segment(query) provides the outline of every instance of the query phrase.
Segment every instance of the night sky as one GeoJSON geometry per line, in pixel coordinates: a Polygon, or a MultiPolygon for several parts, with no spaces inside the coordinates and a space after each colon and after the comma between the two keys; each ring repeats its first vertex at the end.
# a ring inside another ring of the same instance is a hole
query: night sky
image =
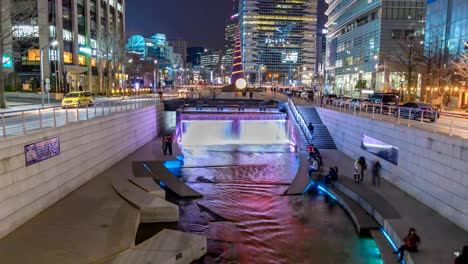
{"type": "MultiPolygon", "coordinates": [[[[216,48],[221,49],[224,45],[224,32],[225,22],[232,14],[232,0],[127,0],[126,3],[126,29],[128,35],[140,34],[149,37],[156,33],[165,33],[168,39],[179,39],[188,41],[189,46],[201,46],[207,48],[216,48]]],[[[323,0],[319,0],[319,29],[322,28],[326,19],[323,13],[326,9],[326,5],[323,0]]]]}
{"type": "Polygon", "coordinates": [[[165,33],[168,39],[180,39],[187,40],[190,46],[202,46],[208,48],[222,48],[224,44],[224,29],[226,19],[232,15],[232,0],[130,0],[126,2],[126,30],[128,35],[139,34],[146,36],[150,36],[156,33],[165,33]]]}

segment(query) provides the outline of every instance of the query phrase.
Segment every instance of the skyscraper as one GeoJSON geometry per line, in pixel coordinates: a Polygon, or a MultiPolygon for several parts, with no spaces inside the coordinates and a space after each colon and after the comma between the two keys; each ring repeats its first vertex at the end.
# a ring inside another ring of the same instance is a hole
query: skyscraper
{"type": "Polygon", "coordinates": [[[414,72],[416,67],[415,51],[422,47],[426,0],[416,0],[412,1],[400,0],[396,1],[370,0],[346,1],[346,5],[342,0],[327,0],[329,7],[327,11],[328,21],[326,25],[328,29],[327,38],[327,73],[334,78],[328,78],[328,90],[333,93],[349,95],[360,96],[363,90],[386,91],[397,92],[408,86],[416,86],[419,76],[414,72]]]}
{"type": "Polygon", "coordinates": [[[205,49],[202,47],[190,47],[188,48],[187,49],[187,62],[192,64],[192,66],[200,66],[200,59],[205,49]]]}
{"type": "Polygon", "coordinates": [[[180,54],[182,58],[183,63],[184,64],[179,66],[185,67],[186,62],[187,58],[187,41],[181,40],[169,40],[168,42],[169,46],[173,47],[174,54],[175,53],[180,54]]]}
{"type": "Polygon", "coordinates": [[[265,81],[272,81],[280,83],[290,83],[299,82],[303,76],[309,76],[313,74],[315,66],[315,43],[317,16],[317,0],[301,0],[280,2],[275,0],[240,0],[239,7],[239,14],[243,59],[246,78],[249,83],[265,81]],[[278,76],[278,78],[270,77],[268,76],[278,76]]]}
{"type": "Polygon", "coordinates": [[[13,67],[24,84],[35,78],[38,83],[44,83],[46,78],[50,78],[52,92],[59,92],[81,88],[96,92],[102,92],[102,78],[100,82],[98,76],[103,76],[104,67],[99,58],[102,42],[98,40],[105,35],[112,35],[114,39],[122,40],[125,33],[125,0],[81,0],[77,1],[67,0],[38,0],[34,1],[18,0],[1,0],[5,5],[10,4],[14,7],[25,2],[31,2],[29,7],[33,10],[27,20],[22,18],[29,15],[27,10],[23,7],[20,14],[12,15],[11,21],[6,22],[5,17],[2,23],[9,23],[18,30],[13,31],[13,40],[4,46],[7,53],[14,58],[13,67]]]}
{"type": "Polygon", "coordinates": [[[224,76],[230,76],[232,71],[233,53],[234,55],[235,42],[238,29],[238,22],[237,17],[232,16],[227,22],[226,24],[225,33],[225,45],[223,50],[222,65],[222,69],[224,76]]]}

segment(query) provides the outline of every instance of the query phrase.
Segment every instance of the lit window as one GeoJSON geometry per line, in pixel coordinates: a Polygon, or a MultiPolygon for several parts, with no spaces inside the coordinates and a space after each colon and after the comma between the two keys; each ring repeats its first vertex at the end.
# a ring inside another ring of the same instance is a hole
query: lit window
{"type": "Polygon", "coordinates": [[[86,65],[86,57],[83,55],[79,55],[79,59],[78,57],[79,61],[79,65],[86,65]]]}
{"type": "Polygon", "coordinates": [[[40,50],[38,49],[31,49],[29,50],[28,51],[28,60],[31,61],[40,61],[40,50]]]}
{"type": "Polygon", "coordinates": [[[64,52],[63,54],[64,58],[64,63],[73,63],[73,57],[72,53],[68,52],[64,52]]]}

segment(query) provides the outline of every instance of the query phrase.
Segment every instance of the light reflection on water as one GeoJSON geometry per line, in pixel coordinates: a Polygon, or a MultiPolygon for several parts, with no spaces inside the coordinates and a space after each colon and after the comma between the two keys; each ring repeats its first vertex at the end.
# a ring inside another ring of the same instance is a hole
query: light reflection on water
{"type": "Polygon", "coordinates": [[[185,164],[180,176],[192,187],[203,194],[203,198],[192,200],[181,199],[176,201],[180,206],[181,214],[178,228],[183,231],[206,234],[208,238],[208,253],[201,263],[350,263],[381,263],[372,239],[359,239],[352,223],[339,205],[316,191],[304,196],[286,196],[282,195],[295,175],[298,164],[294,154],[290,153],[287,145],[223,145],[210,146],[184,147],[185,164]]]}

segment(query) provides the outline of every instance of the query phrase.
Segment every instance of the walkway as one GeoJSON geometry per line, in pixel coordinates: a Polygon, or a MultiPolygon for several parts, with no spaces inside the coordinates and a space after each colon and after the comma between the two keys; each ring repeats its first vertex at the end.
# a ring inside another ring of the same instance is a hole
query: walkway
{"type": "Polygon", "coordinates": [[[5,237],[0,240],[0,263],[92,263],[124,250],[134,245],[135,237],[135,228],[139,223],[138,214],[139,210],[132,206],[118,195],[111,186],[111,175],[118,174],[124,177],[132,173],[132,162],[141,160],[174,159],[175,157],[161,155],[160,139],[158,138],[149,143],[119,162],[103,173],[97,176],[63,199],[50,207],[5,237]]]}
{"type": "MultiPolygon", "coordinates": [[[[371,176],[366,176],[364,183],[358,184],[353,183],[352,176],[354,165],[354,161],[345,154],[337,150],[322,150],[322,154],[324,162],[324,170],[331,166],[338,166],[340,170],[340,178],[338,184],[345,186],[339,190],[349,190],[348,194],[361,198],[361,205],[369,204],[370,208],[374,208],[402,240],[407,233],[409,228],[414,227],[421,237],[422,241],[420,248],[420,252],[411,254],[411,257],[414,263],[429,264],[434,263],[452,263],[454,257],[453,252],[460,251],[463,245],[468,245],[468,231],[462,229],[430,208],[426,206],[390,183],[383,179],[381,188],[372,187],[371,176]]],[[[394,241],[399,245],[400,241],[394,241]]]]}

